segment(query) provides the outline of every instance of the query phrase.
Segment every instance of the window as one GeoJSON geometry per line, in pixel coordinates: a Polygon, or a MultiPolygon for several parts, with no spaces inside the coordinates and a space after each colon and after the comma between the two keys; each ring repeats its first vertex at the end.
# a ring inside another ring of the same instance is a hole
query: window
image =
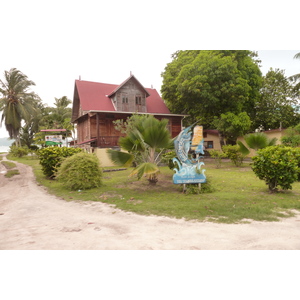
{"type": "Polygon", "coordinates": [[[123,95],[122,98],[122,103],[127,104],[128,104],[128,96],[127,95],[123,95]]]}
{"type": "Polygon", "coordinates": [[[135,97],[136,101],[136,105],[142,105],[142,100],[141,96],[137,96],[135,97]]]}
{"type": "Polygon", "coordinates": [[[213,149],[214,148],[213,145],[213,141],[204,141],[204,145],[205,149],[213,149]]]}

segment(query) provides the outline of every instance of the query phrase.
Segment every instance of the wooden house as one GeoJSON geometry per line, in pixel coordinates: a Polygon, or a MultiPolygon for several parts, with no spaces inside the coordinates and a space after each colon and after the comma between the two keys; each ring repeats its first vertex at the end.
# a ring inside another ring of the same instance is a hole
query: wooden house
{"type": "Polygon", "coordinates": [[[178,136],[182,128],[182,120],[185,115],[171,114],[164,102],[156,90],[152,88],[144,88],[142,84],[132,75],[119,85],[77,80],[75,82],[72,113],[72,122],[77,125],[77,145],[88,149],[95,148],[111,148],[118,147],[118,141],[121,133],[115,129],[113,122],[120,119],[125,120],[133,114],[150,114],[159,119],[169,119],[168,128],[172,137],[178,136]]]}

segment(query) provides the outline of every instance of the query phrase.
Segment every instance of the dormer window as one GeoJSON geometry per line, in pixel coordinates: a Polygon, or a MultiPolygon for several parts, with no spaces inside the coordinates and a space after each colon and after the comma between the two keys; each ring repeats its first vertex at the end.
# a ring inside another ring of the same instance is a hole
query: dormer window
{"type": "Polygon", "coordinates": [[[122,98],[122,103],[124,104],[128,104],[128,96],[127,95],[123,95],[122,98]]]}

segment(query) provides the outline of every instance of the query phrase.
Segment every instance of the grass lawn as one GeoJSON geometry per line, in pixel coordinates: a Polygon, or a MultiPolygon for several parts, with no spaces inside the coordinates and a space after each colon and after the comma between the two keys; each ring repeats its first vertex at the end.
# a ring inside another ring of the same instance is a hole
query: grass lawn
{"type": "Polygon", "coordinates": [[[221,168],[217,169],[212,162],[205,162],[206,175],[209,179],[214,190],[210,193],[198,194],[182,194],[180,185],[174,185],[172,181],[173,171],[166,167],[162,167],[157,186],[150,186],[145,177],[139,181],[135,178],[128,177],[130,169],[120,171],[103,173],[103,184],[101,188],[82,191],[69,191],[56,181],[45,179],[42,173],[38,160],[31,157],[21,158],[10,158],[32,166],[38,183],[47,187],[48,192],[69,201],[75,200],[90,201],[99,201],[110,204],[123,210],[145,215],[157,215],[188,219],[186,220],[208,221],[226,223],[234,223],[249,222],[249,220],[268,221],[278,221],[280,217],[289,217],[294,215],[292,209],[300,210],[300,183],[293,183],[293,191],[288,191],[270,194],[265,183],[257,178],[251,169],[249,162],[238,168],[230,162],[222,162],[221,168]]]}

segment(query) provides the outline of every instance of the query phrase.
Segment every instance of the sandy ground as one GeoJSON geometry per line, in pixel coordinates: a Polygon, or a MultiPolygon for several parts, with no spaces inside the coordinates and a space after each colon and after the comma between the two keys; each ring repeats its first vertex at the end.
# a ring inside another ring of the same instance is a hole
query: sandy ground
{"type": "Polygon", "coordinates": [[[17,163],[20,174],[9,179],[4,177],[5,169],[0,163],[0,249],[5,250],[21,249],[58,250],[101,250],[116,250],[120,249],[137,250],[222,250],[255,249],[259,250],[300,249],[300,213],[296,211],[296,217],[285,219],[279,222],[253,222],[249,224],[220,224],[180,220],[166,217],[148,216],[142,216],[119,210],[108,204],[92,202],[67,202],[47,193],[43,187],[37,185],[31,167],[17,163]]]}

